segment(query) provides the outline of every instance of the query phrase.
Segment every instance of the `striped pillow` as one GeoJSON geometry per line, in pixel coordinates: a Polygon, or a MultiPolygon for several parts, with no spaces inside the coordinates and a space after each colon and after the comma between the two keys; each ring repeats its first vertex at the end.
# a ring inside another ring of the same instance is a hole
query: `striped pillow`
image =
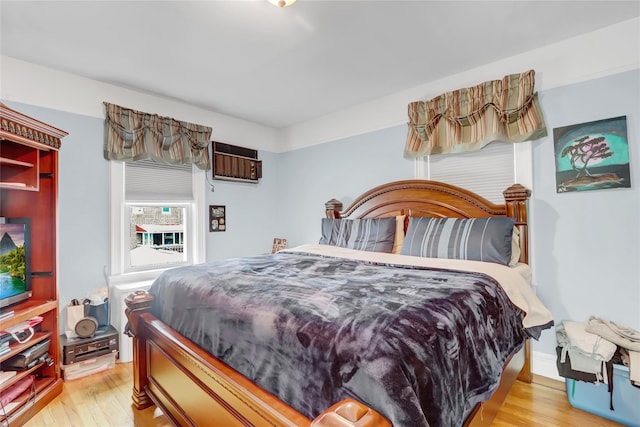
{"type": "Polygon", "coordinates": [[[515,223],[514,219],[505,217],[468,219],[464,218],[444,218],[410,217],[407,231],[402,249],[400,254],[436,258],[461,259],[491,262],[506,265],[510,263],[512,248],[512,235],[515,223]]]}
{"type": "Polygon", "coordinates": [[[368,219],[349,220],[343,219],[334,219],[322,218],[322,236],[319,243],[324,244],[350,248],[359,250],[391,253],[395,239],[396,221],[395,217],[390,218],[368,219]]]}

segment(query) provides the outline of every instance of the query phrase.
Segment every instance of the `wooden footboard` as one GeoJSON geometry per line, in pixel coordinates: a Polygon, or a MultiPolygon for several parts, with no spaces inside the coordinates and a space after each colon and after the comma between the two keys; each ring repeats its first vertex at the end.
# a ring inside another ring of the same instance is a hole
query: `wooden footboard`
{"type": "MultiPolygon", "coordinates": [[[[126,297],[126,313],[129,320],[129,334],[133,339],[133,365],[134,369],[133,404],[137,410],[156,404],[175,425],[186,426],[221,425],[228,426],[256,426],[367,427],[391,427],[390,423],[379,413],[357,401],[348,399],[337,403],[312,421],[274,396],[261,388],[166,325],[150,313],[153,297],[142,290],[126,297]]],[[[509,361],[504,370],[499,387],[490,400],[476,407],[463,425],[472,427],[489,426],[497,413],[518,375],[526,364],[527,345],[509,361]]]]}
{"type": "Polygon", "coordinates": [[[143,409],[153,404],[157,405],[174,424],[184,426],[222,425],[227,426],[283,426],[298,427],[302,426],[323,427],[391,427],[390,423],[377,412],[352,399],[346,399],[329,408],[314,420],[309,419],[271,394],[265,391],[225,364],[198,347],[162,322],[150,313],[153,297],[145,292],[138,292],[127,297],[126,301],[130,329],[129,333],[133,338],[134,373],[133,402],[136,409],[143,409]]]}

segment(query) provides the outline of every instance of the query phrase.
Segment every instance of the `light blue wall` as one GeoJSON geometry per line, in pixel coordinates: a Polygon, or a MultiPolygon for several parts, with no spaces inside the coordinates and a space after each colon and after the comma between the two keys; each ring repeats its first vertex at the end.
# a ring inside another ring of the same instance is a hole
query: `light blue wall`
{"type": "MultiPolygon", "coordinates": [[[[550,134],[547,138],[535,142],[533,152],[534,188],[531,202],[532,220],[534,282],[537,286],[539,296],[552,312],[557,322],[564,320],[586,321],[590,315],[606,318],[640,330],[640,69],[620,74],[549,90],[540,94],[540,100],[550,134]],[[626,115],[631,172],[631,188],[624,188],[557,194],[556,189],[552,129],[559,127],[626,115]]],[[[555,335],[546,332],[540,343],[533,348],[545,353],[553,353],[555,346],[555,335]]]]}
{"type": "MultiPolygon", "coordinates": [[[[256,184],[215,180],[208,182],[207,205],[226,205],[226,212],[227,232],[207,232],[207,259],[212,260],[265,253],[270,253],[274,237],[280,237],[284,230],[282,217],[284,213],[277,206],[277,202],[280,192],[279,185],[281,169],[279,155],[264,151],[259,151],[259,158],[263,163],[263,178],[256,184]],[[213,184],[213,193],[209,184],[213,184]]],[[[241,146],[243,142],[227,141],[232,144],[241,146]]]]}
{"type": "Polygon", "coordinates": [[[284,173],[281,179],[280,203],[277,208],[285,220],[283,237],[287,237],[291,246],[307,243],[317,243],[320,237],[320,222],[324,214],[324,203],[333,198],[342,201],[345,209],[359,195],[373,187],[390,181],[413,178],[413,161],[402,158],[406,134],[406,125],[404,125],[280,154],[280,164],[284,173]]]}
{"type": "MultiPolygon", "coordinates": [[[[109,263],[109,183],[108,164],[102,154],[104,123],[101,119],[12,102],[2,101],[9,107],[50,124],[69,133],[62,141],[62,147],[59,153],[59,179],[58,202],[59,232],[58,236],[59,256],[58,282],[61,307],[65,305],[73,298],[85,298],[88,292],[106,284],[105,276],[109,263]]],[[[37,236],[32,237],[37,242],[37,236]]]]}
{"type": "MultiPolygon", "coordinates": [[[[589,315],[601,316],[640,330],[640,150],[638,146],[640,134],[640,69],[630,72],[541,92],[540,98],[550,136],[533,143],[534,188],[531,203],[531,227],[534,280],[540,298],[551,310],[556,320],[586,320],[589,315]],[[556,194],[552,128],[622,115],[627,116],[632,182],[632,188],[556,194]]],[[[407,127],[403,125],[280,154],[259,151],[265,175],[259,184],[213,181],[215,192],[207,192],[207,205],[218,204],[227,206],[227,232],[207,233],[207,258],[211,260],[270,252],[273,237],[286,237],[290,246],[317,241],[325,202],[334,197],[347,206],[359,195],[372,187],[386,182],[413,177],[413,162],[402,157],[407,127]]],[[[60,297],[62,304],[105,283],[103,272],[109,261],[108,163],[102,158],[103,120],[6,101],[9,106],[69,132],[60,153],[59,228],[60,262],[59,275],[60,297]]],[[[540,343],[534,343],[534,350],[554,354],[555,338],[552,332],[545,332],[540,343]]],[[[243,141],[224,141],[242,146],[243,141]]]]}
{"type": "MultiPolygon", "coordinates": [[[[59,230],[59,297],[62,308],[73,298],[83,298],[91,291],[106,284],[105,273],[109,275],[109,212],[109,173],[108,162],[103,157],[104,119],[53,110],[36,106],[6,101],[2,101],[8,106],[68,132],[68,136],[63,139],[59,157],[59,190],[58,194],[59,230]]],[[[280,214],[273,206],[278,197],[279,156],[268,152],[260,151],[259,156],[263,163],[264,178],[257,184],[217,181],[210,180],[215,190],[211,192],[211,185],[207,185],[207,205],[227,205],[227,232],[207,232],[206,240],[208,260],[270,252],[273,240],[278,231],[277,219],[280,214]]],[[[227,142],[242,145],[240,141],[227,142]]]]}
{"type": "MultiPolygon", "coordinates": [[[[585,321],[592,315],[603,317],[640,330],[640,163],[640,122],[640,69],[599,79],[544,91],[539,94],[550,136],[533,142],[533,194],[530,202],[532,259],[536,289],[541,300],[551,310],[557,323],[566,319],[585,321]],[[632,188],[557,194],[555,190],[555,170],[553,146],[553,128],[627,115],[632,188]]],[[[413,178],[413,162],[401,158],[407,126],[399,126],[363,135],[282,154],[282,167],[290,175],[283,183],[283,201],[289,212],[285,216],[290,222],[287,235],[294,244],[317,241],[323,202],[334,197],[348,205],[355,197],[371,187],[393,180],[413,178]]],[[[549,329],[533,347],[534,351],[555,354],[555,334],[549,329]]]]}

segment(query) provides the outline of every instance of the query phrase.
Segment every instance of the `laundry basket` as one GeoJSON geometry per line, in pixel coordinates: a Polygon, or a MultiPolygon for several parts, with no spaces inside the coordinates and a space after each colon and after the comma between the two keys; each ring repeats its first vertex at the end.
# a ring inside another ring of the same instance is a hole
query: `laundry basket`
{"type": "Polygon", "coordinates": [[[631,427],[640,427],[640,388],[632,386],[629,377],[629,370],[626,366],[614,364],[613,403],[614,410],[610,410],[610,397],[607,384],[600,383],[596,384],[566,378],[566,386],[569,403],[574,407],[631,427]]]}

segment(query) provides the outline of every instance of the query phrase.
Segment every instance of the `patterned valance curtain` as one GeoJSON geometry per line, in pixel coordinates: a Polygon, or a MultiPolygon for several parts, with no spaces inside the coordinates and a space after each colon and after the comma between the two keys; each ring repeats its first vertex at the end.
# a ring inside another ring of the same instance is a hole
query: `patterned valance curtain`
{"type": "Polygon", "coordinates": [[[205,170],[209,168],[209,160],[208,147],[213,128],[180,121],[167,117],[163,117],[133,110],[105,102],[106,109],[104,155],[105,159],[110,160],[133,161],[144,159],[152,159],[158,162],[173,164],[194,164],[199,168],[205,170]]]}
{"type": "Polygon", "coordinates": [[[404,154],[405,158],[415,158],[433,154],[452,153],[478,150],[493,141],[518,142],[535,139],[548,135],[537,95],[534,91],[534,70],[518,74],[507,75],[501,80],[488,81],[475,86],[446,93],[428,101],[411,102],[408,107],[408,132],[404,154]]]}

